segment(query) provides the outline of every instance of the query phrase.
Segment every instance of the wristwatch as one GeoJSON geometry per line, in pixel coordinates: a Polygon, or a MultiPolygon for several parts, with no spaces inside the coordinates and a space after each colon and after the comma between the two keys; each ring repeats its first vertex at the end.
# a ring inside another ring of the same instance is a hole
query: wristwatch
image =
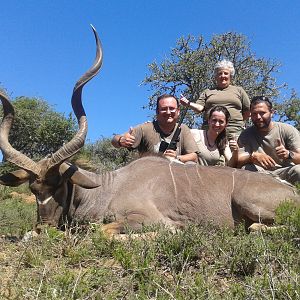
{"type": "Polygon", "coordinates": [[[293,160],[295,155],[295,153],[291,151],[289,151],[288,158],[288,159],[293,160]]]}

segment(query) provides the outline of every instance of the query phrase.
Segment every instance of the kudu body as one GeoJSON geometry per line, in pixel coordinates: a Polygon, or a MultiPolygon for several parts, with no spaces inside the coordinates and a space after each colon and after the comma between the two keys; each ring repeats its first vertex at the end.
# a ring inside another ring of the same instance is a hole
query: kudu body
{"type": "Polygon", "coordinates": [[[99,72],[102,62],[102,48],[96,32],[93,27],[97,46],[96,58],[94,64],[79,80],[75,86],[72,97],[72,106],[79,124],[79,130],[73,139],[48,158],[35,162],[11,146],[8,140],[8,136],[14,116],[13,107],[5,94],[0,93],[0,97],[3,104],[4,116],[0,128],[0,147],[5,158],[22,169],[0,176],[0,184],[15,186],[28,181],[31,190],[36,197],[38,212],[38,222],[58,226],[75,219],[99,222],[105,221],[109,223],[103,228],[109,233],[123,232],[125,225],[135,229],[139,228],[144,224],[154,224],[159,223],[175,227],[182,226],[189,222],[212,222],[216,224],[232,226],[243,219],[250,222],[258,222],[271,223],[274,218],[275,209],[283,200],[290,199],[300,203],[300,199],[291,186],[282,183],[267,175],[224,167],[204,167],[194,164],[178,164],[159,157],[146,157],[135,161],[127,166],[115,171],[99,175],[78,168],[65,161],[72,156],[84,145],[87,129],[87,121],[81,100],[82,87],[99,72]]]}

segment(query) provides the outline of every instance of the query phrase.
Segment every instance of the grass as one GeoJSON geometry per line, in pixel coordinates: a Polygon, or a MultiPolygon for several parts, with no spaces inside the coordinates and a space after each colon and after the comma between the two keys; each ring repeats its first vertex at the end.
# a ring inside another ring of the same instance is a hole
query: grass
{"type": "Polygon", "coordinates": [[[28,193],[28,187],[27,189],[23,186],[14,189],[0,185],[0,235],[9,235],[12,237],[18,237],[23,235],[32,228],[33,223],[36,219],[36,204],[34,203],[29,204],[24,202],[23,198],[17,196],[13,196],[12,193],[13,192],[17,193],[15,194],[28,193]]]}
{"type": "Polygon", "coordinates": [[[224,228],[220,229],[208,224],[204,225],[191,224],[181,231],[173,232],[161,227],[145,228],[145,231],[154,230],[159,233],[152,239],[135,239],[129,234],[127,240],[110,240],[103,236],[100,226],[91,225],[83,227],[74,226],[64,232],[45,227],[39,237],[26,243],[17,238],[31,228],[34,219],[35,205],[22,202],[19,198],[12,198],[9,190],[2,187],[0,191],[1,232],[0,247],[0,299],[179,299],[300,299],[300,208],[296,208],[290,203],[286,203],[278,209],[276,223],[286,225],[273,232],[246,234],[242,225],[235,230],[224,228]]]}

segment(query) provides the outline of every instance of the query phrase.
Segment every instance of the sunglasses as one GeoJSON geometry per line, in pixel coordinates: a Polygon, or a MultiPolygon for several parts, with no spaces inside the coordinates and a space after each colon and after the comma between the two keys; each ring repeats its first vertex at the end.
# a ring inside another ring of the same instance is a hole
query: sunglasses
{"type": "Polygon", "coordinates": [[[176,112],[178,108],[174,108],[166,107],[167,108],[163,108],[159,110],[161,113],[167,113],[169,111],[171,113],[175,113],[176,112]]]}
{"type": "Polygon", "coordinates": [[[272,109],[272,107],[273,105],[269,98],[265,96],[254,96],[251,100],[251,104],[258,101],[259,102],[267,102],[272,109]]]}

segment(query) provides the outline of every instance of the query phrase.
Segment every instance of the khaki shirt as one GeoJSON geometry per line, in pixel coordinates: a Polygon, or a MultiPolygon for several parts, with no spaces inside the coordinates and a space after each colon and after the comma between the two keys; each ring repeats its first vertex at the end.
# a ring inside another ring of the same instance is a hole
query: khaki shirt
{"type": "Polygon", "coordinates": [[[238,141],[240,148],[240,154],[250,154],[253,152],[265,153],[266,154],[273,158],[277,165],[275,169],[277,168],[286,167],[294,165],[293,163],[288,160],[279,159],[276,153],[275,149],[278,145],[277,139],[280,139],[285,148],[292,151],[300,148],[300,134],[298,130],[291,125],[285,123],[277,122],[273,122],[273,127],[266,135],[262,135],[254,126],[252,126],[244,130],[241,134],[238,141]]]}
{"type": "Polygon", "coordinates": [[[229,139],[238,137],[244,127],[243,113],[250,110],[250,101],[248,96],[242,87],[235,86],[230,85],[224,89],[206,89],[200,96],[196,103],[204,106],[204,124],[207,123],[209,110],[214,106],[219,105],[225,106],[228,110],[230,114],[230,119],[226,131],[229,139]]]}
{"type": "MultiPolygon", "coordinates": [[[[212,146],[214,147],[209,147],[205,141],[205,130],[191,129],[191,131],[196,142],[198,147],[198,156],[199,164],[204,166],[225,165],[225,160],[226,160],[224,155],[221,156],[219,151],[216,145],[212,146]]],[[[227,152],[231,153],[228,142],[223,153],[227,152]]]]}
{"type": "MultiPolygon", "coordinates": [[[[131,134],[135,136],[135,142],[132,148],[137,149],[140,155],[148,153],[159,153],[159,148],[162,141],[170,142],[176,129],[176,126],[173,131],[170,135],[165,135],[160,129],[156,120],[153,122],[146,123],[136,126],[131,134]]],[[[181,131],[177,145],[177,155],[181,155],[186,154],[197,152],[198,150],[196,143],[189,129],[185,124],[181,124],[181,131]]]]}

